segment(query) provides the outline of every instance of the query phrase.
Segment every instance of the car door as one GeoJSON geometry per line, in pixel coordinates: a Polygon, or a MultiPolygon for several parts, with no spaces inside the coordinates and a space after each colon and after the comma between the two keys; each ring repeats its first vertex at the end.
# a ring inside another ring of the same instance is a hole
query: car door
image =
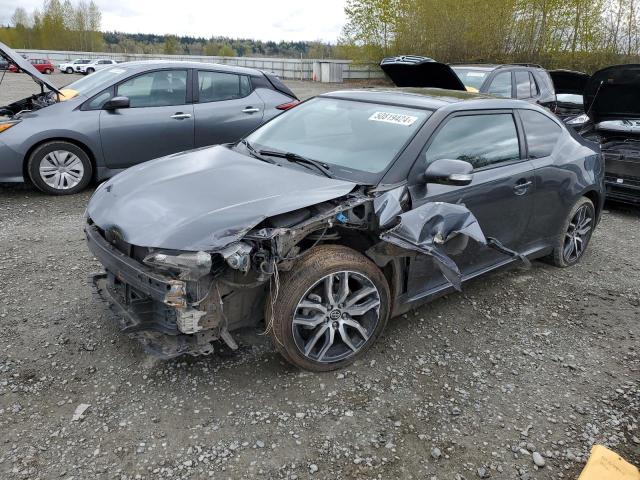
{"type": "Polygon", "coordinates": [[[264,112],[264,102],[254,90],[249,77],[245,75],[207,70],[198,70],[194,83],[195,146],[199,147],[236,141],[254,129],[262,123],[264,112]]]}
{"type": "MultiPolygon", "coordinates": [[[[524,141],[517,117],[512,110],[460,112],[446,118],[432,136],[410,175],[410,190],[413,209],[428,202],[462,203],[473,213],[486,236],[495,238],[510,249],[519,250],[526,242],[533,210],[534,173],[532,164],[526,157],[524,141]],[[474,165],[473,179],[470,185],[458,186],[427,184],[420,180],[420,175],[432,161],[445,158],[463,160],[474,165]]],[[[493,267],[510,258],[471,239],[461,245],[455,242],[445,248],[465,276],[471,276],[493,267]]],[[[428,256],[415,258],[410,269],[409,291],[414,293],[435,288],[447,283],[428,256]]]]}
{"type": "Polygon", "coordinates": [[[500,71],[491,78],[487,87],[480,90],[484,93],[486,93],[504,98],[513,98],[513,80],[511,71],[505,70],[507,71],[500,71]]]}
{"type": "Polygon", "coordinates": [[[164,69],[143,73],[125,80],[116,86],[115,96],[129,97],[130,107],[112,111],[103,109],[100,114],[100,133],[105,162],[109,168],[123,168],[155,158],[182,151],[192,149],[194,144],[194,130],[193,107],[190,96],[190,71],[186,69],[164,69]]]}
{"type": "Polygon", "coordinates": [[[560,158],[569,159],[583,155],[581,152],[576,152],[576,145],[571,136],[562,136],[563,129],[556,120],[539,111],[524,109],[519,109],[518,113],[526,135],[527,149],[527,155],[533,165],[535,173],[535,181],[534,202],[535,214],[530,225],[530,243],[543,241],[552,237],[563,227],[561,223],[574,203],[567,204],[566,197],[567,190],[566,186],[575,182],[575,177],[577,173],[575,169],[558,168],[557,158],[553,156],[554,152],[562,152],[560,158]]]}

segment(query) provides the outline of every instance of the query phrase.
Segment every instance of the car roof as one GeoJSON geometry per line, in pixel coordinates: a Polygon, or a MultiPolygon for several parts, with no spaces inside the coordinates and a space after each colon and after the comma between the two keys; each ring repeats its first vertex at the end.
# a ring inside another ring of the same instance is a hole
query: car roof
{"type": "Polygon", "coordinates": [[[143,60],[139,61],[118,63],[118,68],[125,68],[135,73],[141,72],[155,68],[191,68],[205,70],[214,70],[223,72],[236,73],[257,76],[262,74],[259,70],[250,68],[235,66],[212,63],[208,63],[192,61],[158,60],[143,60]]]}
{"type": "Polygon", "coordinates": [[[393,88],[391,89],[367,89],[335,91],[326,93],[319,96],[326,98],[336,98],[373,103],[387,104],[411,108],[416,108],[432,110],[438,110],[449,107],[455,109],[455,105],[465,104],[465,108],[482,109],[517,108],[530,108],[532,104],[522,100],[507,99],[481,94],[461,91],[432,88],[393,88]]]}

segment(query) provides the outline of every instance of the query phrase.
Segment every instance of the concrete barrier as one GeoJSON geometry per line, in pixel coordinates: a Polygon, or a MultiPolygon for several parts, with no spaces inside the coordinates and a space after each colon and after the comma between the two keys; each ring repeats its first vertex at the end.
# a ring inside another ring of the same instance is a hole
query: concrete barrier
{"type": "MultiPolygon", "coordinates": [[[[234,57],[212,56],[184,55],[142,54],[69,51],[37,50],[19,49],[18,52],[30,58],[42,58],[47,59],[55,65],[78,58],[109,58],[120,62],[150,60],[192,61],[208,63],[215,63],[254,68],[274,73],[283,79],[312,80],[314,76],[314,63],[318,62],[325,65],[324,70],[327,74],[324,81],[340,82],[344,80],[355,79],[374,79],[385,78],[377,64],[354,64],[349,60],[303,59],[264,57],[234,57]]],[[[316,74],[316,81],[323,81],[323,77],[316,74]]]]}

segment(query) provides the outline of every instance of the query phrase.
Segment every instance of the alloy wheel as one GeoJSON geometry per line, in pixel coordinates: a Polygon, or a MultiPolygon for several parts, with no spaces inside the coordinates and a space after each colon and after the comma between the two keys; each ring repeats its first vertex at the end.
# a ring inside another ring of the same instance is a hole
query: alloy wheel
{"type": "Polygon", "coordinates": [[[42,158],[39,167],[39,172],[42,179],[48,186],[57,190],[67,190],[75,187],[82,181],[85,171],[83,163],[78,156],[71,152],[64,150],[56,150],[49,153],[42,158]]]}
{"type": "Polygon", "coordinates": [[[292,331],[295,343],[300,352],[310,360],[322,363],[331,363],[341,361],[358,353],[365,345],[374,333],[380,319],[380,293],[371,280],[363,274],[351,271],[341,271],[327,275],[319,280],[302,296],[295,309],[292,324],[292,331]]]}
{"type": "Polygon", "coordinates": [[[567,263],[574,263],[583,255],[590,237],[593,226],[593,212],[589,205],[582,205],[575,213],[570,222],[567,231],[565,235],[563,251],[564,258],[567,263]]]}

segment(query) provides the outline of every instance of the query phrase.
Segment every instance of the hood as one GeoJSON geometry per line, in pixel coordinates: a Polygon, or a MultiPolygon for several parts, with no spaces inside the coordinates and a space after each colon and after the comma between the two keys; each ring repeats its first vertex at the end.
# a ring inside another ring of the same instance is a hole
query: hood
{"type": "Polygon", "coordinates": [[[428,57],[412,56],[400,56],[398,57],[391,57],[383,59],[380,65],[381,69],[386,73],[396,86],[401,87],[427,87],[466,91],[466,89],[463,83],[450,66],[436,61],[428,57]]]}
{"type": "Polygon", "coordinates": [[[640,64],[628,64],[608,67],[598,71],[591,76],[585,88],[584,95],[584,106],[591,119],[596,123],[609,120],[640,119],[640,64]]]}
{"type": "Polygon", "coordinates": [[[552,70],[548,72],[552,79],[556,94],[564,94],[583,95],[587,83],[590,78],[588,74],[581,72],[566,70],[552,70]]]}
{"type": "Polygon", "coordinates": [[[48,79],[41,73],[26,59],[5,44],[0,41],[0,56],[9,62],[14,64],[21,70],[32,77],[42,88],[46,87],[53,92],[60,93],[57,87],[48,81],[48,79]]]}
{"type": "Polygon", "coordinates": [[[94,223],[104,230],[115,229],[125,242],[139,246],[192,251],[202,250],[209,251],[220,249],[242,238],[246,232],[267,218],[344,196],[354,189],[355,183],[327,178],[293,168],[281,167],[246,156],[222,146],[215,146],[168,156],[135,166],[105,182],[96,190],[87,207],[87,213],[94,223]]]}

